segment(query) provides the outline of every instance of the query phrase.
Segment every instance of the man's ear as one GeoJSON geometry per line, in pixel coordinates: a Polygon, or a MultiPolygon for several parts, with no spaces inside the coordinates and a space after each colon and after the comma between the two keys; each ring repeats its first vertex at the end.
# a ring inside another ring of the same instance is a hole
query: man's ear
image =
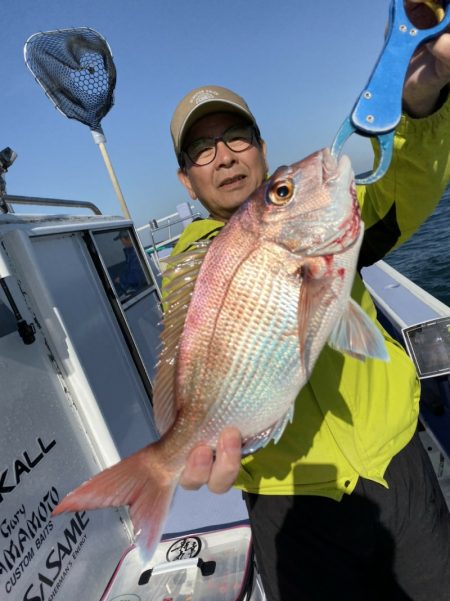
{"type": "Polygon", "coordinates": [[[177,174],[178,178],[183,185],[187,190],[192,200],[197,200],[197,196],[194,191],[191,184],[189,177],[185,170],[181,168],[179,168],[177,172],[177,174]]]}
{"type": "Polygon", "coordinates": [[[269,169],[267,161],[267,149],[265,141],[261,138],[259,143],[261,147],[265,163],[266,175],[266,177],[268,177],[269,171],[269,169]]]}

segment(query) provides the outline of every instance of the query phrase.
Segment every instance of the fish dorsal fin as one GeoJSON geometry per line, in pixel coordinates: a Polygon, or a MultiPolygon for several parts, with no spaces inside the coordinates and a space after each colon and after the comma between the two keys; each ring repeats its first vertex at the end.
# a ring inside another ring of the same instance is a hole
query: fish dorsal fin
{"type": "Polygon", "coordinates": [[[390,360],[386,349],[384,339],[381,333],[361,307],[352,299],[350,299],[346,309],[338,321],[331,334],[329,341],[330,346],[338,350],[346,353],[360,360],[364,360],[367,357],[377,358],[386,361],[390,360]]]}
{"type": "Polygon", "coordinates": [[[153,403],[154,416],[158,430],[161,435],[167,431],[173,423],[179,408],[175,398],[175,376],[179,343],[184,326],[189,305],[199,271],[212,240],[202,240],[192,244],[187,251],[167,258],[162,261],[168,266],[164,271],[163,298],[164,307],[163,328],[160,338],[161,343],[154,388],[153,403]]]}

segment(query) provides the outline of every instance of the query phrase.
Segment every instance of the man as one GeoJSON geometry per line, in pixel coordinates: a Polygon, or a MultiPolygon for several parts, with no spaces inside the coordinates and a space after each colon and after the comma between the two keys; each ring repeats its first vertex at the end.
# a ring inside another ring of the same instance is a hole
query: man
{"type": "MultiPolygon", "coordinates": [[[[241,440],[236,428],[224,429],[214,457],[210,448],[202,444],[192,451],[180,483],[192,490],[206,483],[213,492],[222,493],[234,484],[243,489],[250,516],[257,560],[268,597],[271,601],[290,599],[322,601],[328,599],[371,600],[449,601],[450,597],[450,516],[429,462],[415,432],[417,425],[419,389],[413,366],[401,347],[384,332],[390,363],[368,360],[362,363],[325,347],[309,381],[297,398],[294,420],[286,429],[281,440],[241,460],[241,440]]],[[[360,257],[360,266],[373,263],[410,236],[434,209],[450,178],[450,105],[445,89],[450,77],[450,34],[446,34],[419,50],[413,58],[405,84],[403,100],[406,113],[396,133],[395,156],[389,172],[379,183],[357,190],[366,231],[360,257]]],[[[189,225],[173,252],[185,251],[196,239],[213,237],[267,175],[266,148],[255,120],[244,100],[233,92],[215,85],[191,91],[178,105],[170,125],[179,166],[178,176],[192,199],[198,199],[210,213],[209,219],[189,225]]],[[[358,274],[351,294],[375,321],[376,311],[358,274]]],[[[429,25],[433,14],[418,1],[407,5],[418,25],[429,25]]]]}

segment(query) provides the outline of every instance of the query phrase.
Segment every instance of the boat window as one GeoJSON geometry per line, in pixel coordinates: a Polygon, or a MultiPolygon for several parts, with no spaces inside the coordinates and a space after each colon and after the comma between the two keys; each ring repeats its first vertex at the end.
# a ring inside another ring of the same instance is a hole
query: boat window
{"type": "Polygon", "coordinates": [[[107,270],[112,283],[121,302],[125,303],[153,284],[150,279],[147,269],[143,267],[132,231],[128,228],[123,228],[119,230],[99,232],[94,233],[95,241],[107,270]]]}

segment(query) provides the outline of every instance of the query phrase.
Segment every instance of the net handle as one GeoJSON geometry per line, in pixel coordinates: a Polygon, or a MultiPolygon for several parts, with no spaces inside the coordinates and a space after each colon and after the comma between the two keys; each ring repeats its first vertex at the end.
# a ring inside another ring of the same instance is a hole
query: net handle
{"type": "Polygon", "coordinates": [[[106,140],[104,134],[96,130],[91,130],[94,141],[98,146],[102,155],[104,161],[121,207],[123,215],[130,220],[132,219],[125,200],[108,153],[105,144],[106,140]]]}

